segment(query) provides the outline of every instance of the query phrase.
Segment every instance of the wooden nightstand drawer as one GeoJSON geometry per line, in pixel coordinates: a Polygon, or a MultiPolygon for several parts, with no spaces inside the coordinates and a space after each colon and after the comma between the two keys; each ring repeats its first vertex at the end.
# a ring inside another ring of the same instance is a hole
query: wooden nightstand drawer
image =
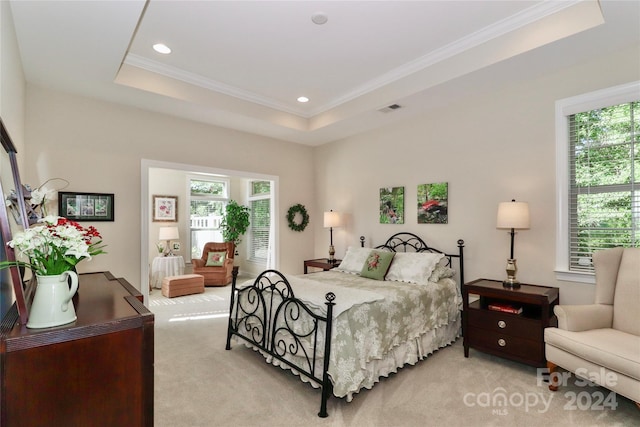
{"type": "Polygon", "coordinates": [[[518,315],[487,310],[479,310],[469,309],[468,314],[469,324],[492,332],[510,335],[527,339],[539,340],[543,339],[543,331],[539,320],[525,318],[518,315]]]}
{"type": "Polygon", "coordinates": [[[518,287],[504,287],[501,281],[484,279],[479,279],[463,285],[463,319],[464,355],[468,358],[470,348],[540,367],[546,364],[544,349],[544,328],[557,325],[557,319],[553,314],[553,307],[559,303],[559,288],[522,284],[518,287]],[[520,310],[518,315],[490,309],[491,306],[509,307],[520,310]]]}
{"type": "Polygon", "coordinates": [[[469,345],[492,354],[503,356],[508,355],[523,359],[543,360],[544,356],[543,345],[539,340],[527,339],[506,334],[473,327],[469,327],[469,345]]]}

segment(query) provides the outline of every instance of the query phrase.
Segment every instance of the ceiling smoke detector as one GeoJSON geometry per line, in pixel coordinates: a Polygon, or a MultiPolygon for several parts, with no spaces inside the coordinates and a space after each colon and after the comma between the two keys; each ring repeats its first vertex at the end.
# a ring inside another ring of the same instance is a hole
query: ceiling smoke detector
{"type": "Polygon", "coordinates": [[[312,22],[318,25],[322,25],[326,23],[328,20],[328,16],[323,12],[317,12],[313,14],[312,14],[311,18],[312,22]]]}
{"type": "Polygon", "coordinates": [[[392,104],[388,106],[380,109],[378,111],[385,113],[391,112],[398,109],[402,108],[400,105],[396,104],[392,104]]]}

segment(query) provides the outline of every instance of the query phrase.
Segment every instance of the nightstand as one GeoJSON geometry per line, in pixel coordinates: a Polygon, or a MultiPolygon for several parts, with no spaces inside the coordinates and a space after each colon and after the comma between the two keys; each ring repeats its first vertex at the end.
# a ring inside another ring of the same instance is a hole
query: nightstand
{"type": "Polygon", "coordinates": [[[559,303],[559,288],[524,284],[517,289],[504,288],[501,280],[478,279],[463,286],[463,329],[464,355],[469,358],[469,347],[488,353],[538,367],[546,366],[544,347],[544,328],[557,325],[557,319],[553,312],[553,307],[559,303]],[[510,306],[523,309],[519,314],[503,312],[489,309],[490,305],[510,306]],[[476,296],[470,303],[470,295],[476,296]]]}
{"type": "Polygon", "coordinates": [[[327,271],[332,269],[336,267],[340,264],[341,260],[336,259],[333,263],[327,258],[320,258],[322,259],[304,260],[304,274],[308,274],[308,267],[313,267],[322,269],[323,271],[327,271]]]}

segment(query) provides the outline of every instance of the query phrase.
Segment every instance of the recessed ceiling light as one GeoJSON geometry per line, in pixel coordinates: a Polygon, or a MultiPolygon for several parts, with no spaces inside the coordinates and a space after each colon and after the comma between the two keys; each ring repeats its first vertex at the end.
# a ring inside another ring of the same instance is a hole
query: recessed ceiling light
{"type": "Polygon", "coordinates": [[[153,49],[157,52],[163,54],[169,54],[171,53],[171,49],[169,47],[162,43],[158,43],[153,45],[153,49]]]}
{"type": "Polygon", "coordinates": [[[305,103],[309,101],[309,98],[304,96],[302,96],[297,98],[297,101],[301,103],[305,103]]]}

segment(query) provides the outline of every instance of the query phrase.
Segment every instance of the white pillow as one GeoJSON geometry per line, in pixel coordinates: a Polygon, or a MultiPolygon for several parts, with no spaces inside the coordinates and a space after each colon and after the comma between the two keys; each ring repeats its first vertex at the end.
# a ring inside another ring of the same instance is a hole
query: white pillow
{"type": "Polygon", "coordinates": [[[333,270],[339,271],[351,274],[355,274],[360,275],[361,271],[366,260],[372,249],[359,247],[349,246],[345,255],[342,261],[338,267],[333,270]]]}
{"type": "Polygon", "coordinates": [[[410,253],[399,252],[395,256],[387,274],[384,280],[392,281],[396,281],[420,284],[426,284],[435,267],[444,256],[444,254],[440,253],[423,252],[417,253],[410,253]]]}
{"type": "Polygon", "coordinates": [[[445,265],[438,264],[434,269],[428,280],[429,282],[433,282],[437,283],[444,278],[453,278],[457,272],[453,269],[445,265]]]}

